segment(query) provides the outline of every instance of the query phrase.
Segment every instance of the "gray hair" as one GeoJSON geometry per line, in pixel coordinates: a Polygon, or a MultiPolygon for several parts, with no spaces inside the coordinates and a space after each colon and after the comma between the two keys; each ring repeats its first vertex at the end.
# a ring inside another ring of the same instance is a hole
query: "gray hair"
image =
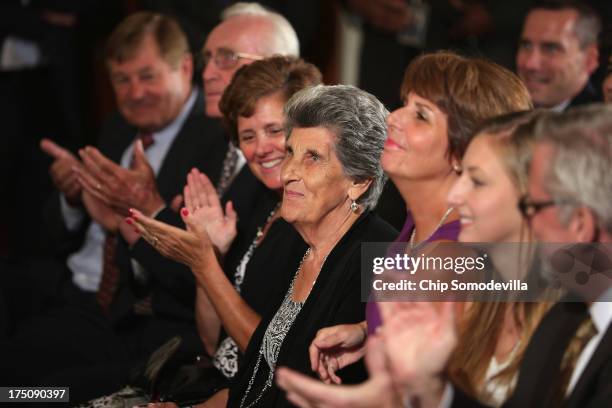
{"type": "Polygon", "coordinates": [[[271,26],[270,38],[263,41],[260,45],[267,48],[261,52],[267,57],[273,55],[294,56],[298,57],[300,54],[300,49],[298,37],[293,27],[285,17],[278,13],[267,9],[258,3],[252,2],[239,2],[224,9],[221,15],[221,20],[225,21],[231,18],[239,16],[250,16],[266,20],[271,26]]]}
{"type": "Polygon", "coordinates": [[[343,85],[328,86],[318,85],[300,91],[293,95],[285,105],[286,127],[286,135],[290,135],[293,128],[325,127],[336,134],[335,150],[345,175],[355,181],[372,180],[370,188],[356,201],[367,209],[373,209],[376,205],[386,180],[380,161],[386,137],[386,118],[389,112],[374,96],[353,86],[343,85]]]}
{"type": "Polygon", "coordinates": [[[592,104],[571,109],[561,114],[549,114],[543,117],[535,127],[535,135],[538,142],[550,143],[554,148],[555,153],[546,175],[546,188],[556,202],[561,204],[568,203],[560,206],[560,221],[567,224],[574,209],[582,205],[591,209],[597,218],[600,226],[608,232],[612,231],[612,105],[592,104]]]}

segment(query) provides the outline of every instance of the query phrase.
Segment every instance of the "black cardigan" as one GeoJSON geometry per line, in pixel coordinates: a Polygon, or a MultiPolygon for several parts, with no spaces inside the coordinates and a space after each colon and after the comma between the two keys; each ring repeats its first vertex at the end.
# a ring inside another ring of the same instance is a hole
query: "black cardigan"
{"type": "MultiPolygon", "coordinates": [[[[286,366],[305,374],[315,376],[310,367],[308,347],[319,329],[330,326],[363,321],[365,317],[365,306],[361,301],[360,273],[361,265],[361,242],[392,241],[398,233],[391,226],[372,213],[368,213],[361,216],[334,248],[328,257],[311,292],[286,337],[279,352],[277,366],[286,366]]],[[[238,407],[245,393],[255,365],[265,330],[281,304],[291,279],[280,283],[275,296],[271,297],[275,305],[262,318],[261,322],[251,338],[238,374],[230,390],[228,407],[238,407]]],[[[279,388],[275,384],[265,393],[258,405],[262,407],[282,407],[290,405],[279,388]]],[[[352,371],[347,369],[342,378],[348,383],[360,381],[365,378],[364,366],[355,366],[352,371]]],[[[260,364],[258,376],[267,376],[267,364],[264,359],[260,364]]],[[[254,387],[249,393],[247,404],[257,396],[262,389],[254,387]]],[[[286,275],[292,279],[301,257],[295,261],[295,268],[286,275]]]]}

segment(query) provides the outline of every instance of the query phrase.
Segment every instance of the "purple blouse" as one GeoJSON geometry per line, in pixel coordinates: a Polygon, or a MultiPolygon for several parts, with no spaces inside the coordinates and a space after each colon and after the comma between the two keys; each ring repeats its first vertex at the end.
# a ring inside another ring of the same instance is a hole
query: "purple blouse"
{"type": "MultiPolygon", "coordinates": [[[[442,225],[426,240],[423,242],[430,242],[442,240],[457,241],[460,230],[460,220],[455,220],[442,225]]],[[[382,324],[382,318],[376,303],[372,301],[368,301],[366,308],[366,318],[368,329],[368,333],[371,334],[382,324]]],[[[414,222],[409,211],[404,225],[399,235],[394,242],[399,243],[407,243],[414,228],[414,222]]],[[[393,244],[389,251],[395,250],[393,244]]]]}

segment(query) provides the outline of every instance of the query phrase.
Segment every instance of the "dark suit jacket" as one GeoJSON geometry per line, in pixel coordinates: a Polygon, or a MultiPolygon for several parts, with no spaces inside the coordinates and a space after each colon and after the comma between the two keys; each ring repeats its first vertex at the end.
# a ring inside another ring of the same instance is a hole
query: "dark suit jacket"
{"type": "MultiPolygon", "coordinates": [[[[157,185],[162,198],[167,202],[182,192],[190,168],[196,167],[207,174],[213,183],[217,183],[229,141],[224,135],[218,120],[207,118],[204,114],[204,102],[200,91],[196,90],[197,97],[193,107],[168,151],[157,176],[157,185]]],[[[173,299],[184,299],[192,304],[195,295],[193,277],[189,274],[177,276],[150,275],[145,288],[139,293],[135,289],[128,250],[125,242],[120,242],[117,251],[117,259],[121,272],[119,284],[115,299],[111,307],[112,320],[118,322],[131,315],[133,304],[138,297],[150,294],[160,316],[182,316],[182,308],[173,299]]],[[[114,114],[103,126],[99,139],[98,146],[102,153],[115,162],[119,162],[124,151],[132,142],[138,131],[130,125],[118,114],[114,114]]],[[[59,199],[57,195],[52,201],[48,212],[56,215],[48,217],[53,235],[53,242],[57,243],[57,254],[64,256],[77,250],[83,245],[88,222],[76,233],[71,233],[65,228],[59,207],[59,199]]]]}
{"type": "MultiPolygon", "coordinates": [[[[515,391],[502,407],[509,408],[550,407],[555,381],[559,374],[559,365],[564,351],[579,325],[585,317],[587,312],[584,303],[557,303],[547,314],[541,322],[528,345],[521,367],[515,391]]],[[[583,408],[610,407],[612,402],[612,325],[608,329],[572,391],[562,406],[568,408],[583,408]]],[[[484,407],[456,388],[452,407],[484,407]]]]}
{"type": "Polygon", "coordinates": [[[570,103],[566,109],[573,107],[591,103],[599,102],[603,101],[601,93],[597,87],[590,81],[586,85],[577,96],[572,99],[570,103]]]}

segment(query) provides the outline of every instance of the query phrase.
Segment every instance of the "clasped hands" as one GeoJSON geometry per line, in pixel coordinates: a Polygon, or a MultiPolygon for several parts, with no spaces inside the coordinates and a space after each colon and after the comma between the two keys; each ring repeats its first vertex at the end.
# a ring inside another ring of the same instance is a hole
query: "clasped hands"
{"type": "MultiPolygon", "coordinates": [[[[287,392],[287,398],[296,405],[302,407],[382,407],[386,408],[401,407],[408,401],[419,407],[438,407],[445,389],[444,371],[448,360],[456,345],[457,339],[454,318],[454,307],[453,303],[407,302],[384,302],[379,304],[385,325],[366,341],[365,360],[370,379],[359,385],[342,386],[326,384],[286,368],[280,368],[276,376],[278,385],[287,392]]],[[[340,339],[339,330],[328,330],[328,334],[340,339]]],[[[313,356],[311,344],[311,364],[313,356]]],[[[325,380],[325,374],[320,377],[325,380]]]]}
{"type": "Polygon", "coordinates": [[[186,226],[186,230],[172,226],[148,217],[138,210],[132,209],[127,222],[133,224],[143,238],[153,246],[159,252],[166,257],[189,266],[196,273],[207,270],[203,266],[213,258],[217,252],[223,255],[227,252],[237,233],[236,229],[237,215],[230,200],[224,210],[214,187],[206,175],[193,168],[188,175],[183,195],[185,202],[185,207],[179,212],[186,226]]]}
{"type": "Polygon", "coordinates": [[[158,191],[154,173],[146,158],[141,141],[135,142],[133,159],[130,169],[124,168],[104,156],[97,148],[89,146],[84,148],[79,151],[80,160],[68,150],[47,139],[42,139],[41,144],[41,149],[54,159],[50,169],[50,173],[53,183],[64,196],[69,205],[76,207],[84,205],[90,216],[107,230],[113,232],[117,231],[120,222],[128,213],[129,208],[137,208],[147,214],[151,214],[163,207],[165,204],[158,191]]]}

